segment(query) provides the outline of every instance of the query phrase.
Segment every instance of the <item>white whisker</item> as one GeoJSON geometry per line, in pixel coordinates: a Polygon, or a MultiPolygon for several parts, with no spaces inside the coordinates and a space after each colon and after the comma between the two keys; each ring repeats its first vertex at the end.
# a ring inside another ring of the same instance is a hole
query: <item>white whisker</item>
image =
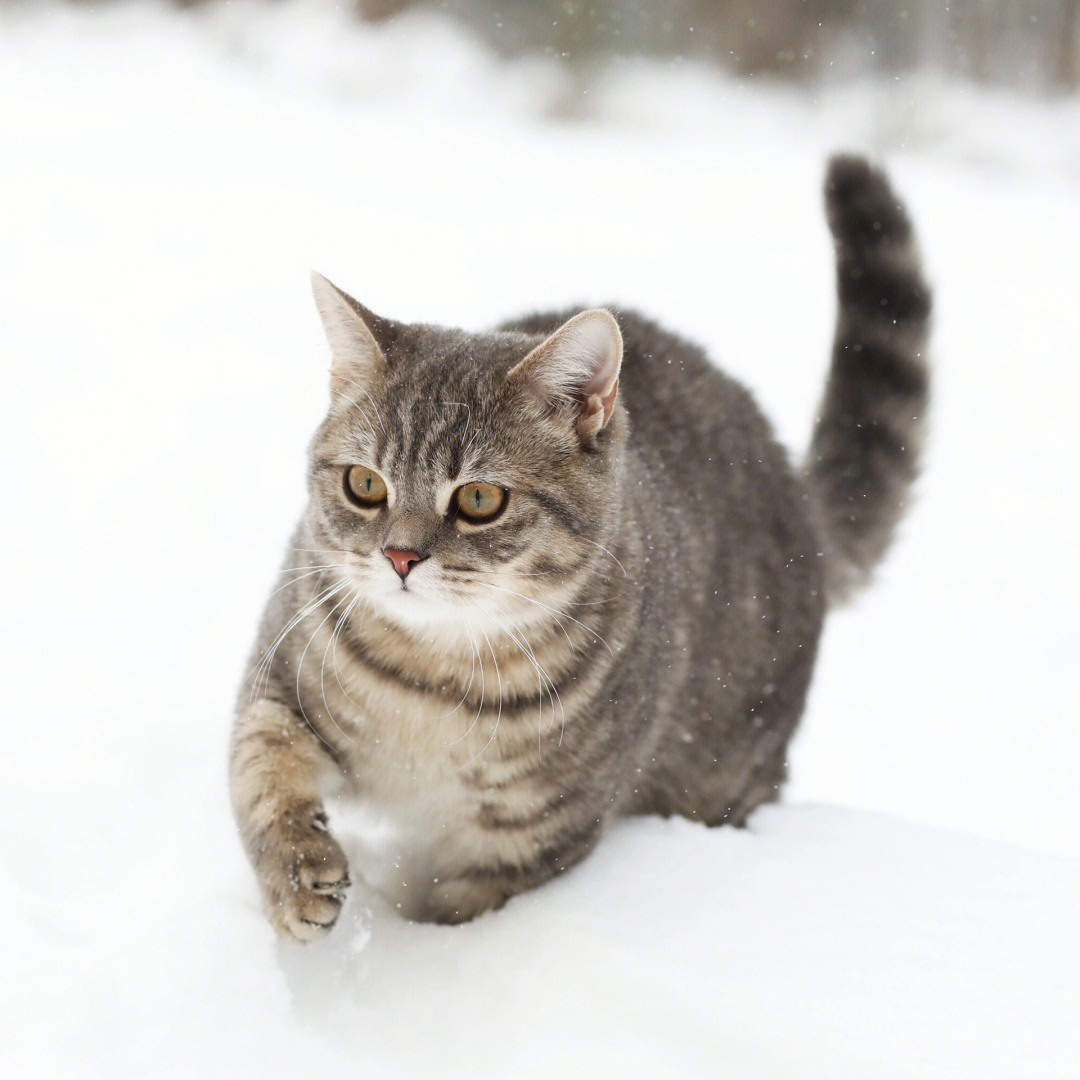
{"type": "Polygon", "coordinates": [[[600,544],[587,538],[579,536],[578,538],[589,544],[597,548],[609,556],[618,566],[622,572],[624,577],[628,576],[626,571],[619,559],[607,548],[600,544]]]}
{"type": "MultiPolygon", "coordinates": [[[[285,582],[270,593],[270,597],[274,597],[278,593],[317,573],[324,572],[328,569],[341,568],[341,564],[328,564],[328,565],[312,567],[307,573],[303,573],[285,582]]],[[[291,571],[287,569],[278,572],[281,573],[287,573],[291,571]]]]}
{"type": "MultiPolygon", "coordinates": [[[[320,686],[322,700],[328,716],[334,726],[345,739],[354,745],[359,745],[358,741],[345,732],[334,716],[327,700],[325,690],[325,675],[327,655],[331,648],[336,646],[336,639],[342,627],[349,615],[361,598],[359,594],[354,591],[349,602],[343,613],[338,619],[333,627],[324,651],[320,667],[320,686]]],[[[346,601],[342,600],[332,609],[331,614],[346,601]]]]}
{"type": "Polygon", "coordinates": [[[451,746],[466,739],[475,727],[482,712],[486,691],[486,679],[483,666],[483,662],[478,645],[473,634],[470,622],[466,617],[464,625],[480,668],[481,680],[481,695],[477,710],[467,730],[458,738],[447,744],[451,746]]]}
{"type": "MultiPolygon", "coordinates": [[[[332,638],[331,666],[338,686],[348,701],[357,709],[359,713],[364,713],[361,705],[353,699],[342,683],[336,660],[336,649],[342,633],[341,626],[347,625],[352,609],[352,605],[339,624],[337,636],[332,638]]],[[[361,617],[361,628],[370,608],[370,598],[363,597],[364,606],[361,617]]],[[[360,628],[356,628],[358,634],[360,628]]]]}
{"type": "Polygon", "coordinates": [[[269,680],[270,671],[274,657],[278,648],[293,628],[322,603],[348,584],[342,582],[327,587],[322,593],[316,591],[316,595],[287,621],[286,624],[249,674],[254,677],[250,701],[254,701],[258,694],[260,681],[263,681],[263,692],[269,680]]]}
{"type": "Polygon", "coordinates": [[[471,662],[469,683],[464,695],[454,708],[448,712],[437,716],[432,719],[436,720],[443,720],[448,718],[454,714],[464,703],[471,692],[474,682],[476,662],[476,658],[474,654],[471,662]]]}
{"type": "MultiPolygon", "coordinates": [[[[386,430],[372,396],[368,390],[360,384],[350,379],[344,378],[340,376],[335,376],[339,381],[344,382],[356,387],[367,397],[380,428],[384,436],[386,435],[386,430]]],[[[356,401],[345,396],[342,391],[333,390],[337,393],[361,412],[361,415],[368,424],[370,431],[370,422],[362,406],[356,401]]]]}
{"type": "MultiPolygon", "coordinates": [[[[559,609],[555,609],[523,594],[492,583],[478,582],[476,583],[485,587],[493,588],[511,595],[519,597],[551,614],[557,623],[559,617],[565,618],[582,628],[596,640],[603,644],[613,657],[614,652],[606,640],[593,629],[568,613],[559,609]]],[[[573,650],[573,644],[567,633],[567,638],[573,650]]]]}
{"type": "Polygon", "coordinates": [[[492,657],[497,679],[498,695],[498,708],[495,723],[491,734],[488,740],[476,755],[464,764],[461,768],[466,767],[482,757],[495,738],[501,719],[503,700],[501,674],[498,664],[497,657],[486,632],[478,623],[478,628],[485,639],[492,657]]]}
{"type": "MultiPolygon", "coordinates": [[[[297,704],[304,719],[310,728],[318,734],[318,729],[311,721],[303,707],[303,697],[300,687],[303,665],[311,643],[322,627],[331,617],[344,600],[339,600],[325,615],[309,636],[296,665],[296,678],[295,683],[297,704]]],[[[343,586],[348,588],[348,583],[344,581],[343,586]]],[[[336,721],[331,718],[336,727],[336,721]]]]}
{"type": "MultiPolygon", "coordinates": [[[[494,620],[531,663],[538,676],[539,692],[538,717],[538,752],[540,748],[543,733],[542,722],[542,702],[543,694],[546,690],[551,704],[552,722],[554,724],[555,706],[555,698],[558,698],[562,722],[559,744],[561,746],[565,726],[566,714],[564,705],[556,685],[537,657],[535,651],[521,627],[514,628],[504,623],[488,609],[494,620]],[[516,634],[521,634],[520,641],[516,634]]],[[[505,610],[495,605],[495,610],[510,622],[510,616],[505,610]]]]}

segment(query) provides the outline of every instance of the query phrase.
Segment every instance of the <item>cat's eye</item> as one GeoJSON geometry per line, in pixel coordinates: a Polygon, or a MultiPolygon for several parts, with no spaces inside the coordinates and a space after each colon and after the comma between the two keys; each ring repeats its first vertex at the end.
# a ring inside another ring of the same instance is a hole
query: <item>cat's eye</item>
{"type": "Polygon", "coordinates": [[[387,487],[385,481],[373,470],[364,466],[355,465],[348,468],[345,475],[345,491],[350,501],[361,507],[374,508],[385,502],[387,495],[387,487]]]}
{"type": "Polygon", "coordinates": [[[471,521],[481,521],[493,518],[502,508],[506,499],[506,489],[491,484],[480,482],[472,482],[462,486],[456,493],[456,503],[462,515],[471,521]]]}

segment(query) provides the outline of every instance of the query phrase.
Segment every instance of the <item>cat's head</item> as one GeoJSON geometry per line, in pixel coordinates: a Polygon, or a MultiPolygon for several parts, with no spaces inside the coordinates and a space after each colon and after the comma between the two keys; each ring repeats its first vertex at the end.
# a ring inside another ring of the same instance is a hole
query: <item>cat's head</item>
{"type": "Polygon", "coordinates": [[[604,550],[618,506],[620,452],[627,420],[617,397],[623,340],[614,317],[601,309],[571,317],[546,337],[514,332],[469,333],[429,326],[400,324],[376,316],[317,274],[313,291],[331,347],[330,410],[311,444],[309,533],[334,568],[379,615],[404,627],[521,626],[549,617],[609,556],[604,550]]]}

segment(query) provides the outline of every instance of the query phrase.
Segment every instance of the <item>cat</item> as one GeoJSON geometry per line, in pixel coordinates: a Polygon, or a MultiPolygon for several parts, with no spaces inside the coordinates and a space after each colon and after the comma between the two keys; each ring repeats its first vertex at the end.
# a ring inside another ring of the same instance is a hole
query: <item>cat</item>
{"type": "Polygon", "coordinates": [[[599,309],[530,315],[481,334],[379,318],[317,274],[312,284],[332,355],[330,410],[310,443],[309,501],[266,609],[239,703],[230,752],[230,790],[238,827],[276,929],[309,941],[334,926],[350,882],[345,855],[330,830],[323,800],[336,792],[358,799],[385,843],[362,850],[354,870],[411,920],[466,921],[580,862],[616,815],[655,813],[739,826],[756,806],[778,798],[789,740],[802,711],[825,610],[863,584],[888,544],[915,475],[929,391],[924,351],[931,307],[908,217],[881,171],[855,156],[833,158],[825,180],[827,213],[837,252],[839,313],[831,370],[805,466],[793,469],[748,392],[713,366],[700,349],[640,315],[599,309]]]}

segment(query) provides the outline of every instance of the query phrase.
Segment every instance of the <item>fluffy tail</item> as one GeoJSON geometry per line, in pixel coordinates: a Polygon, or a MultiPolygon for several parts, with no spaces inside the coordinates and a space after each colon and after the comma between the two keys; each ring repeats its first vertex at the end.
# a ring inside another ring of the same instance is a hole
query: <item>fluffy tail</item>
{"type": "Polygon", "coordinates": [[[921,275],[917,248],[906,211],[891,189],[884,174],[858,157],[838,156],[830,162],[825,187],[827,214],[837,253],[839,314],[830,374],[812,438],[807,466],[817,523],[827,560],[827,587],[831,603],[843,599],[865,582],[888,546],[916,475],[928,401],[929,377],[924,354],[931,304],[930,292],[921,275]]]}

